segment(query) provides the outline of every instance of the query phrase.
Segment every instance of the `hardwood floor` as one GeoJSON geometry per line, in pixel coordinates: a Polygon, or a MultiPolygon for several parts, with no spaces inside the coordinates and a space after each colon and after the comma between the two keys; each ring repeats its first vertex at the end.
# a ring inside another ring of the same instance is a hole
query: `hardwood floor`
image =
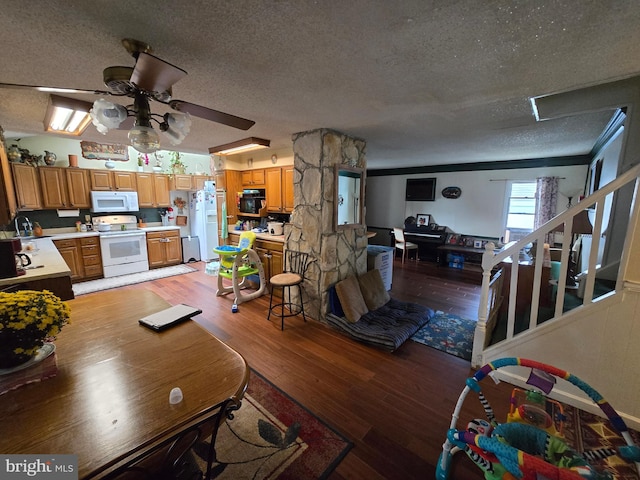
{"type": "MultiPolygon", "coordinates": [[[[242,354],[253,369],[259,372],[353,442],[354,447],[331,475],[329,479],[417,479],[434,478],[437,460],[446,436],[455,404],[469,376],[474,375],[469,362],[409,340],[393,354],[359,344],[318,321],[310,320],[306,323],[299,317],[287,319],[283,332],[278,321],[267,322],[267,296],[240,305],[237,313],[231,313],[232,296],[216,297],[216,278],[204,274],[204,262],[190,264],[200,269],[196,272],[125,287],[129,290],[152,290],[172,304],[184,303],[201,308],[204,313],[194,318],[198,323],[242,354]]],[[[429,264],[409,262],[403,267],[399,259],[394,261],[393,297],[425,304],[435,309],[475,318],[479,296],[479,286],[434,276],[434,273],[446,273],[429,264]]],[[[485,381],[482,386],[499,419],[506,418],[511,389],[509,385],[485,381]]],[[[481,471],[462,454],[457,454],[450,479],[482,479],[481,471]]],[[[486,418],[477,397],[474,393],[464,403],[459,428],[464,428],[471,418],[486,418]]]]}

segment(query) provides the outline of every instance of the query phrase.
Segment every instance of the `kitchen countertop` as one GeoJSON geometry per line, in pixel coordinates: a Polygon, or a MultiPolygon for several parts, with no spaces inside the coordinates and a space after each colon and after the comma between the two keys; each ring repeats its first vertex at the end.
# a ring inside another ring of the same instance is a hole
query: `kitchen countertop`
{"type": "MultiPolygon", "coordinates": [[[[49,230],[45,230],[44,234],[51,237],[52,240],[58,240],[89,237],[94,236],[99,236],[99,232],[95,231],[83,232],[71,231],[49,230]]],[[[136,230],[130,230],[132,231],[153,232],[158,231],[179,230],[180,226],[150,226],[148,227],[140,228],[136,230]]]]}
{"type": "MultiPolygon", "coordinates": [[[[256,239],[267,241],[272,241],[282,243],[284,243],[284,239],[285,239],[284,235],[274,235],[267,233],[255,233],[256,237],[256,239]]],[[[243,233],[244,232],[239,230],[237,231],[232,231],[234,230],[228,232],[231,234],[239,235],[243,233]]]]}
{"type": "MultiPolygon", "coordinates": [[[[0,286],[11,285],[58,277],[70,277],[71,273],[69,268],[53,242],[55,240],[59,240],[90,237],[96,237],[100,235],[98,231],[85,232],[69,231],[71,229],[52,229],[44,231],[45,237],[41,238],[29,238],[23,240],[23,249],[20,253],[26,253],[30,258],[32,262],[30,266],[43,266],[32,269],[27,269],[25,275],[0,279],[0,286]],[[27,241],[35,246],[35,250],[24,250],[27,241]]],[[[144,232],[148,232],[174,230],[180,230],[179,226],[152,226],[139,229],[144,232]]]]}
{"type": "Polygon", "coordinates": [[[43,265],[43,267],[32,269],[27,269],[25,275],[14,277],[0,279],[0,286],[22,283],[50,278],[63,277],[69,277],[71,273],[69,268],[53,243],[52,237],[48,238],[41,238],[30,240],[34,245],[36,249],[29,251],[24,250],[20,253],[26,253],[32,260],[31,266],[43,265]]]}

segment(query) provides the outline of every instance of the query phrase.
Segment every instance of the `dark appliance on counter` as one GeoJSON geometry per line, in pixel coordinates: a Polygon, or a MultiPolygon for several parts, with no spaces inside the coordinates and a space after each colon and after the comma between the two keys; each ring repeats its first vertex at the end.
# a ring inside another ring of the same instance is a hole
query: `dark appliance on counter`
{"type": "Polygon", "coordinates": [[[0,278],[10,278],[24,275],[26,272],[22,265],[26,265],[29,258],[24,254],[18,255],[22,248],[21,240],[18,238],[13,238],[11,239],[0,239],[0,278]],[[28,259],[24,261],[22,255],[28,259]]]}
{"type": "Polygon", "coordinates": [[[242,195],[240,198],[240,204],[239,209],[240,213],[251,214],[258,214],[263,206],[263,202],[265,201],[265,189],[244,189],[242,195]]]}

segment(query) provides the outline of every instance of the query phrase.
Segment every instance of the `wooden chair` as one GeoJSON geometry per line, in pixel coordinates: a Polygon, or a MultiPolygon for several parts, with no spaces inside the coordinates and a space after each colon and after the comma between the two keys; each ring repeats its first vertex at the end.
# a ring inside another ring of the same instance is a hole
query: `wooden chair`
{"type": "Polygon", "coordinates": [[[408,250],[415,250],[415,256],[416,264],[418,261],[418,245],[414,243],[405,241],[403,229],[399,228],[394,228],[395,248],[402,250],[402,262],[404,265],[405,258],[408,250]]]}
{"type": "Polygon", "coordinates": [[[304,308],[302,286],[309,263],[309,254],[292,250],[285,250],[284,257],[283,273],[275,275],[270,278],[271,292],[268,319],[269,321],[272,313],[281,317],[281,330],[284,330],[284,317],[295,316],[301,313],[306,323],[306,318],[304,308]],[[273,305],[273,297],[275,288],[282,288],[282,302],[273,305]],[[298,300],[294,302],[291,298],[291,287],[298,287],[298,300]],[[285,290],[288,295],[288,302],[285,298],[285,290]],[[289,313],[285,313],[285,308],[289,309],[289,313]]]}

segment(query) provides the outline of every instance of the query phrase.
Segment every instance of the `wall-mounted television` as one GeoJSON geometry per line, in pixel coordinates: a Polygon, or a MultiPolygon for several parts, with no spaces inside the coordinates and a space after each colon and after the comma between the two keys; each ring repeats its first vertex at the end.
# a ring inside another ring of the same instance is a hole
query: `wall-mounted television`
{"type": "Polygon", "coordinates": [[[435,201],[436,191],[436,178],[414,178],[406,180],[406,190],[405,201],[435,201]]]}

